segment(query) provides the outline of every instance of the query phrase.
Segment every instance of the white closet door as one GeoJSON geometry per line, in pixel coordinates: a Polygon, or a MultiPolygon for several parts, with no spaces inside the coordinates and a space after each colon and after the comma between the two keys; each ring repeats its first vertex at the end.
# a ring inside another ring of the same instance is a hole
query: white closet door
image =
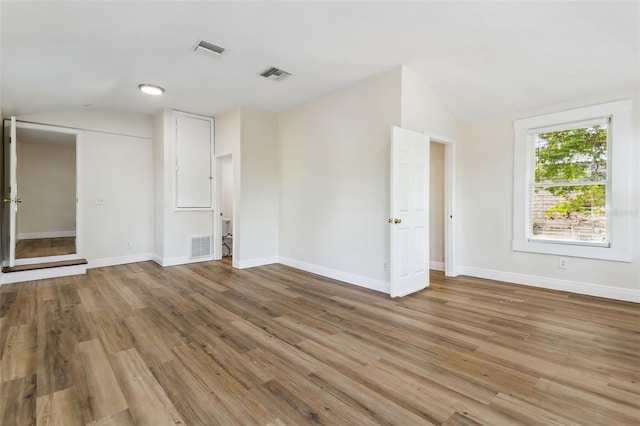
{"type": "Polygon", "coordinates": [[[212,194],[212,176],[213,138],[213,122],[211,118],[195,116],[176,112],[176,208],[197,209],[213,209],[212,194]]]}

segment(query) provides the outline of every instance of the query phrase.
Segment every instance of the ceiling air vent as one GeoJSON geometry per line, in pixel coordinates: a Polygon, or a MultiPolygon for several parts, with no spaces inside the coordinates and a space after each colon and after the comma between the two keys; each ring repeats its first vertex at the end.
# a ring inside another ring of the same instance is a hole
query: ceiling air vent
{"type": "Polygon", "coordinates": [[[261,73],[260,75],[266,78],[271,80],[278,81],[283,79],[291,75],[290,73],[274,67],[270,67],[270,68],[261,73]]]}
{"type": "Polygon", "coordinates": [[[203,40],[198,43],[194,49],[194,51],[199,52],[201,52],[211,54],[217,56],[219,56],[226,50],[223,48],[203,40]]]}

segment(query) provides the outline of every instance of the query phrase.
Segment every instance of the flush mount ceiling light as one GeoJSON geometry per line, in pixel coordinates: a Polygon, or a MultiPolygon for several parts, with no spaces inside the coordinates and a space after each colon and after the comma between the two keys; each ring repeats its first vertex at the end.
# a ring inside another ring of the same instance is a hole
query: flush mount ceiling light
{"type": "Polygon", "coordinates": [[[226,50],[221,47],[208,42],[203,40],[200,40],[193,50],[200,53],[205,53],[210,54],[215,56],[219,56],[226,50]]]}
{"type": "Polygon", "coordinates": [[[162,95],[165,91],[165,89],[159,86],[148,84],[139,84],[138,87],[142,92],[151,95],[162,95]]]}
{"type": "Polygon", "coordinates": [[[274,67],[270,67],[270,68],[266,70],[260,74],[261,76],[274,81],[279,81],[291,75],[290,73],[274,67]]]}

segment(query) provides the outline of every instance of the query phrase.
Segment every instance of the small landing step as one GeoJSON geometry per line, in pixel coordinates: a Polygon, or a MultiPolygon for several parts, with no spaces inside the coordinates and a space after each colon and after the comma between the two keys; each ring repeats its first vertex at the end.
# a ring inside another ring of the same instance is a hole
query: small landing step
{"type": "Polygon", "coordinates": [[[24,265],[20,265],[12,267],[3,267],[2,270],[3,273],[19,272],[39,270],[53,268],[73,266],[81,265],[85,265],[89,262],[85,259],[74,259],[72,260],[51,262],[32,264],[24,265]]]}

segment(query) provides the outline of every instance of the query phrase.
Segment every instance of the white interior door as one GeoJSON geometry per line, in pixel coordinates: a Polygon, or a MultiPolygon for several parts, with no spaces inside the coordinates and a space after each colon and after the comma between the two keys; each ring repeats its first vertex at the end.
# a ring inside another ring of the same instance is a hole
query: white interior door
{"type": "Polygon", "coordinates": [[[395,297],[404,296],[423,289],[429,285],[429,158],[430,139],[428,135],[393,126],[391,145],[391,215],[389,220],[391,229],[390,234],[391,249],[390,258],[390,296],[395,297]]]}

